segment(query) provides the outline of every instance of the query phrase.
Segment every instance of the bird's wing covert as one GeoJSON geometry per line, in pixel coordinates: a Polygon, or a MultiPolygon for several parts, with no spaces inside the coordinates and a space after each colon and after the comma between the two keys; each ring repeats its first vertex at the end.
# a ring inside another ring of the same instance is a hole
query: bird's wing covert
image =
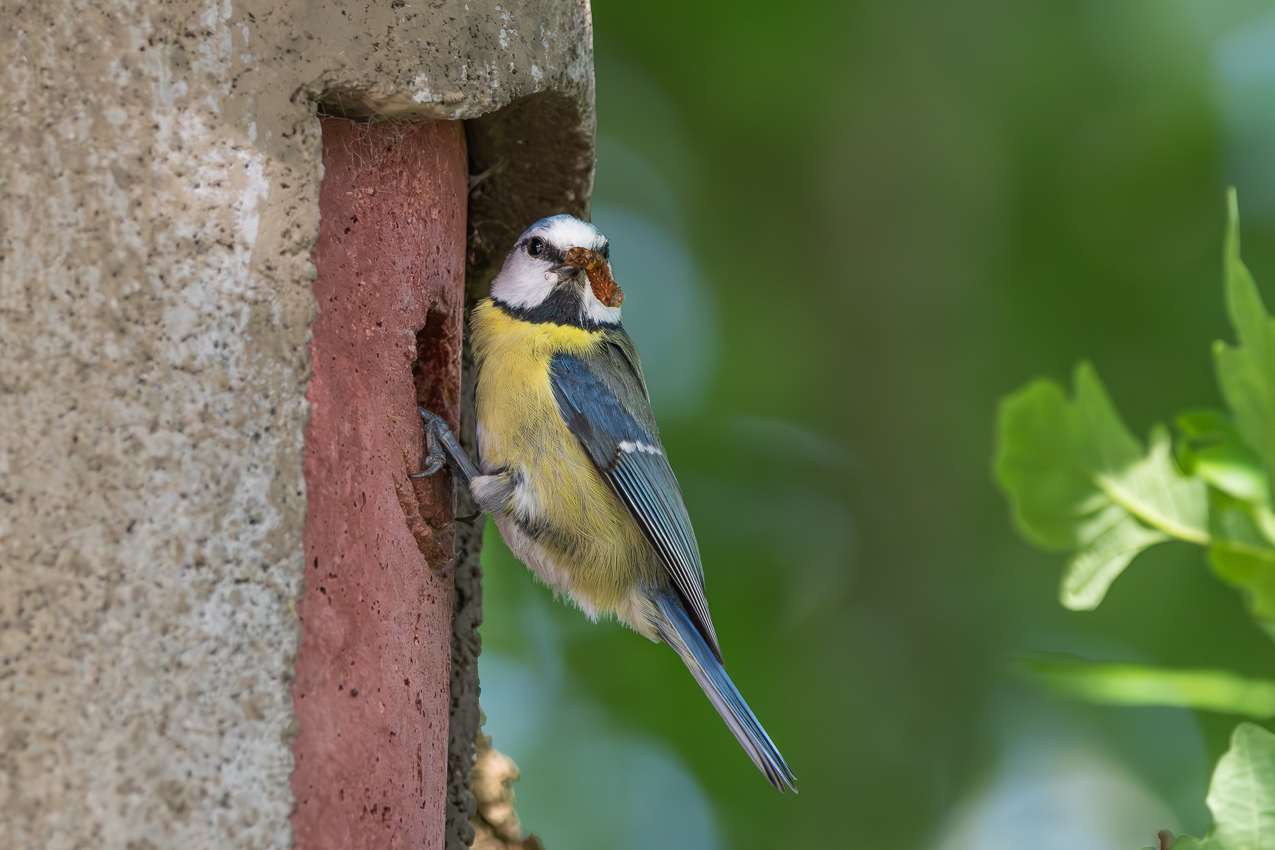
{"type": "Polygon", "coordinates": [[[561,414],[570,431],[578,438],[596,467],[629,511],[666,568],[686,606],[720,661],[720,651],[705,597],[703,573],[696,540],[677,480],[663,452],[634,353],[623,349],[629,345],[604,344],[598,354],[587,358],[563,354],[555,355],[551,363],[551,383],[561,414]]]}

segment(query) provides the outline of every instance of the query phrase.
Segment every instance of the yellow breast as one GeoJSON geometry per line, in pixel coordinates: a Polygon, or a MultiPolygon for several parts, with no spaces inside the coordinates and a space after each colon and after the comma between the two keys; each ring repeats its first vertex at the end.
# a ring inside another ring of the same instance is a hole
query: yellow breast
{"type": "Polygon", "coordinates": [[[558,353],[585,355],[602,342],[600,333],[567,326],[528,323],[511,316],[488,300],[479,303],[472,317],[473,346],[478,368],[477,409],[480,432],[480,454],[485,471],[529,467],[543,455],[578,454],[585,460],[583,451],[562,420],[552,393],[549,368],[552,357],[558,353]]]}
{"type": "Polygon", "coordinates": [[[479,449],[483,471],[489,474],[504,470],[518,473],[523,483],[518,502],[520,509],[534,509],[547,531],[539,538],[559,569],[570,577],[570,594],[595,610],[615,610],[638,575],[652,570],[651,552],[635,523],[607,485],[561,417],[550,383],[550,362],[556,353],[585,356],[605,342],[603,333],[569,326],[531,323],[514,318],[488,299],[477,306],[470,323],[478,374],[476,393],[479,449]]]}

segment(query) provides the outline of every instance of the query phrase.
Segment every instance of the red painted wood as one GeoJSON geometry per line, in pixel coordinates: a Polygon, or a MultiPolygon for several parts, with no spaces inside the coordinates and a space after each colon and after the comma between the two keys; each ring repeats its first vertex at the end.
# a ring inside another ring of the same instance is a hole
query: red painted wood
{"type": "Polygon", "coordinates": [[[304,465],[308,504],[305,534],[306,587],[298,612],[303,632],[292,693],[299,724],[292,787],[299,805],[292,819],[296,848],[439,848],[443,847],[449,693],[451,582],[430,571],[444,568],[452,543],[450,484],[445,474],[416,483],[405,477],[422,466],[422,427],[414,408],[418,398],[456,425],[459,397],[459,358],[465,264],[467,161],[461,122],[370,125],[324,119],[320,235],[312,256],[319,272],[313,288],[319,307],[310,348],[314,373],[306,393],[312,407],[304,465]]]}

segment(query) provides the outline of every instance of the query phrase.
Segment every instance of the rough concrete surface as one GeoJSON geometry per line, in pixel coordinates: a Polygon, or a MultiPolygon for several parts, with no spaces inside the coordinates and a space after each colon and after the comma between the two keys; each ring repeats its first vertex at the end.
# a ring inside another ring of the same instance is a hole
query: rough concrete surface
{"type": "MultiPolygon", "coordinates": [[[[0,165],[0,484],[0,847],[287,847],[291,841],[290,742],[298,727],[288,690],[301,628],[294,609],[305,582],[303,464],[309,325],[315,313],[311,251],[318,235],[321,146],[315,101],[358,102],[408,118],[476,118],[539,91],[572,101],[579,145],[564,153],[574,185],[540,192],[549,206],[587,205],[592,125],[591,37],[587,5],[577,2],[243,2],[223,0],[141,0],[111,4],[53,0],[42,3],[0,3],[4,161],[0,165]]],[[[504,168],[488,175],[498,189],[504,168]]]]}
{"type": "Polygon", "coordinates": [[[406,476],[424,466],[422,430],[416,411],[419,378],[421,403],[458,425],[461,330],[464,292],[467,176],[464,131],[460,122],[368,125],[326,118],[323,129],[325,175],[322,187],[320,237],[314,252],[318,314],[313,326],[311,404],[305,464],[309,506],[305,532],[307,582],[299,613],[304,629],[292,692],[301,731],[293,742],[296,848],[443,847],[447,750],[448,696],[452,598],[451,575],[441,576],[451,558],[453,490],[447,473],[413,481],[406,476]]]}

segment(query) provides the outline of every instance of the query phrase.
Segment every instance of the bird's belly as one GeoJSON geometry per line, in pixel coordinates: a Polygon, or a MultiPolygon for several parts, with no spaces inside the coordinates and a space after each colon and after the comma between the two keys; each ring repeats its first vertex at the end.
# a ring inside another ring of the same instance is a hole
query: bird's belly
{"type": "Polygon", "coordinates": [[[650,584],[656,575],[653,552],[626,509],[602,479],[574,438],[567,434],[572,443],[544,447],[533,456],[523,458],[507,467],[512,475],[513,488],[508,510],[496,515],[497,523],[511,549],[547,584],[566,593],[591,616],[615,611],[636,584],[650,584]]]}
{"type": "Polygon", "coordinates": [[[592,617],[617,610],[637,584],[648,585],[659,580],[653,553],[628,511],[613,493],[561,417],[549,383],[547,369],[523,368],[504,360],[496,375],[485,371],[479,383],[477,398],[479,449],[484,472],[502,478],[510,489],[505,509],[494,512],[497,523],[510,549],[546,583],[567,594],[592,617]]]}

